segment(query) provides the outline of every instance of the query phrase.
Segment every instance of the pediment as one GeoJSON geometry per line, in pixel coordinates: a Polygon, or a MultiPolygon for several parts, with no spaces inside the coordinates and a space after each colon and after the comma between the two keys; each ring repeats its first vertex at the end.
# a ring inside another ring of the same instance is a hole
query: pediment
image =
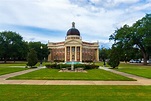
{"type": "Polygon", "coordinates": [[[78,44],[81,45],[83,43],[81,41],[75,40],[69,40],[71,41],[66,41],[65,44],[70,44],[70,45],[74,44],[78,44]]]}

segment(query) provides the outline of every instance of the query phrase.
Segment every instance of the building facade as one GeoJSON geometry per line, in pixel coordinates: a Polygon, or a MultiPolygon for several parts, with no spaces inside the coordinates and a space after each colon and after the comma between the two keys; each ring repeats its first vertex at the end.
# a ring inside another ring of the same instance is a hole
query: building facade
{"type": "Polygon", "coordinates": [[[65,37],[65,41],[53,43],[54,42],[48,42],[48,47],[50,51],[50,53],[48,57],[48,61],[62,61],[66,62],[75,61],[80,62],[95,61],[99,61],[99,43],[97,42],[91,43],[82,41],[82,38],[81,38],[79,30],[75,28],[75,24],[73,21],[72,25],[72,29],[71,27],[67,32],[67,36],[65,37]]]}

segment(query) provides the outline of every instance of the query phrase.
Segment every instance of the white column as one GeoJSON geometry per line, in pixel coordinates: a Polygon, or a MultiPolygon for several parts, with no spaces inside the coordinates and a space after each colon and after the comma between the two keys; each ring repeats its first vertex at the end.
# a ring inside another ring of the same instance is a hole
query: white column
{"type": "Polygon", "coordinates": [[[97,54],[96,59],[97,57],[96,61],[99,61],[99,49],[97,49],[97,54]]]}
{"type": "Polygon", "coordinates": [[[77,61],[77,46],[75,46],[75,61],[77,61]]]}
{"type": "Polygon", "coordinates": [[[82,62],[82,46],[80,46],[80,62],[82,62]]]}
{"type": "Polygon", "coordinates": [[[72,47],[70,45],[70,61],[72,61],[72,47]]]}
{"type": "Polygon", "coordinates": [[[65,45],[65,52],[64,50],[65,54],[65,63],[67,60],[66,61],[67,54],[66,49],[67,51],[66,47],[67,48],[65,45]]]}

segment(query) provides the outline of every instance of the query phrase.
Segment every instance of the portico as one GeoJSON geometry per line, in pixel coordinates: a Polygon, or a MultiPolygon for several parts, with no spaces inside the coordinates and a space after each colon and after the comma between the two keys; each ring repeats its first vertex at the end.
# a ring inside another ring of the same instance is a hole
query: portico
{"type": "Polygon", "coordinates": [[[81,46],[65,46],[65,62],[68,61],[78,61],[82,62],[82,58],[79,57],[82,57],[82,54],[80,54],[81,49],[82,50],[81,46]]]}
{"type": "Polygon", "coordinates": [[[65,37],[65,41],[63,42],[59,42],[55,43],[51,42],[48,43],[48,48],[50,49],[50,53],[48,57],[48,61],[63,61],[65,62],[74,61],[80,62],[85,61],[83,62],[90,61],[99,61],[99,43],[97,42],[90,43],[88,42],[83,42],[81,36],[80,37],[80,32],[75,28],[75,24],[73,21],[72,26],[72,28],[67,31],[67,36],[65,37]]]}

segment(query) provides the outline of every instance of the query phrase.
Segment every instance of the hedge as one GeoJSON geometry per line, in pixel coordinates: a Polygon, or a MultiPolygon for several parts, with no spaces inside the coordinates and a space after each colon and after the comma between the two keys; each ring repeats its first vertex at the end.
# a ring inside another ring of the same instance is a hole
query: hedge
{"type": "MultiPolygon", "coordinates": [[[[71,64],[49,64],[45,65],[47,68],[51,68],[56,69],[66,68],[71,69],[71,64]]],[[[93,64],[89,65],[91,64],[74,64],[74,68],[78,68],[91,69],[97,69],[99,66],[93,64]]]]}

